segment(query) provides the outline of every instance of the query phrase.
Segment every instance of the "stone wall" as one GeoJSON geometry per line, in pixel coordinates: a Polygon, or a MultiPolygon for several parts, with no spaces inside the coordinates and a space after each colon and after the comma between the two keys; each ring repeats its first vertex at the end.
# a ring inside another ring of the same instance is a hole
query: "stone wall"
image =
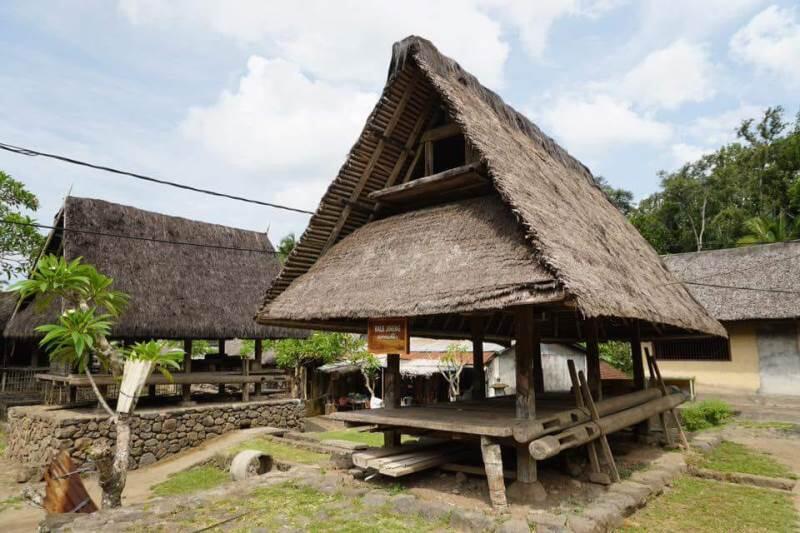
{"type": "MultiPolygon", "coordinates": [[[[191,407],[171,407],[138,410],[131,420],[132,437],[131,446],[131,468],[147,465],[201,443],[206,440],[236,429],[262,426],[301,429],[301,420],[304,415],[304,404],[298,400],[266,400],[256,402],[200,405],[191,407]]],[[[39,405],[9,408],[8,444],[5,457],[25,465],[38,466],[47,464],[55,452],[66,449],[76,461],[83,462],[87,451],[96,441],[106,439],[112,444],[116,434],[106,415],[94,410],[67,409],[39,405]]]]}

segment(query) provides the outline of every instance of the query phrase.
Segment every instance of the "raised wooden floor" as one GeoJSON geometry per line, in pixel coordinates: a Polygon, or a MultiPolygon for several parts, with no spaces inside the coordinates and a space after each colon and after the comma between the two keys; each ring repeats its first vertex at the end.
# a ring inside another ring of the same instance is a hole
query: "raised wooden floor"
{"type": "MultiPolygon", "coordinates": [[[[515,416],[515,397],[503,397],[489,399],[482,401],[467,401],[398,408],[386,408],[339,412],[328,415],[330,418],[350,423],[373,424],[373,425],[446,432],[460,434],[503,438],[512,436],[513,426],[520,421],[515,416]]],[[[537,418],[548,418],[554,415],[574,408],[574,402],[567,399],[537,399],[537,418]]]]}

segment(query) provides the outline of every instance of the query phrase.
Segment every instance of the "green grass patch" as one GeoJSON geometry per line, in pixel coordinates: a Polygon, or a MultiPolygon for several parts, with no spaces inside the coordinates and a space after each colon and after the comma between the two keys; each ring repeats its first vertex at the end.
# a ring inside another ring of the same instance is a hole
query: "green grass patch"
{"type": "Polygon", "coordinates": [[[645,463],[640,463],[618,463],[618,472],[621,479],[629,479],[634,472],[643,470],[649,467],[649,464],[645,463]]]}
{"type": "MultiPolygon", "coordinates": [[[[365,431],[356,431],[357,430],[344,430],[310,433],[309,434],[321,440],[341,440],[365,444],[372,447],[379,447],[383,446],[384,438],[382,433],[369,432],[365,431]]],[[[416,442],[418,438],[408,435],[402,435],[401,443],[412,442],[416,442]]]]}
{"type": "Polygon", "coordinates": [[[699,462],[699,466],[722,472],[734,472],[764,476],[797,479],[791,469],[766,454],[751,449],[741,444],[728,441],[724,441],[699,462]]]}
{"type": "Polygon", "coordinates": [[[705,533],[758,533],[762,532],[779,533],[796,531],[797,517],[790,495],[766,489],[717,482],[684,476],[678,479],[672,488],[627,519],[620,532],[658,532],[701,531],[705,533]]]}
{"type": "Polygon", "coordinates": [[[7,434],[5,428],[6,427],[0,427],[0,456],[4,456],[7,446],[7,434]]]}
{"type": "Polygon", "coordinates": [[[733,416],[733,412],[729,404],[720,400],[705,400],[699,402],[693,403],[681,409],[681,417],[684,423],[685,428],[689,431],[698,431],[722,425],[733,416]]]}
{"type": "Polygon", "coordinates": [[[158,496],[171,496],[188,494],[217,487],[230,479],[230,475],[215,466],[199,466],[172,475],[164,482],[154,485],[151,489],[154,494],[158,496]]]}
{"type": "Polygon", "coordinates": [[[264,438],[255,438],[243,442],[232,448],[227,451],[228,454],[234,455],[240,451],[250,449],[261,451],[272,456],[274,460],[306,464],[316,464],[318,465],[328,463],[330,459],[329,455],[315,452],[268,439],[264,438]]]}
{"type": "Polygon", "coordinates": [[[770,429],[785,432],[791,432],[800,433],[800,425],[792,423],[775,421],[755,421],[744,419],[739,419],[735,422],[738,426],[750,429],[770,429]]]}
{"type": "Polygon", "coordinates": [[[12,496],[7,498],[0,501],[0,513],[10,509],[16,509],[20,507],[23,502],[22,496],[12,496]]]}
{"type": "Polygon", "coordinates": [[[255,489],[245,497],[234,499],[223,499],[205,503],[201,509],[181,511],[174,515],[175,521],[188,529],[197,530],[214,525],[227,518],[236,517],[225,525],[227,531],[250,531],[256,528],[263,528],[270,531],[287,530],[299,530],[325,533],[342,532],[349,533],[373,531],[392,532],[419,531],[441,531],[445,524],[427,521],[417,515],[393,513],[388,507],[368,508],[362,506],[359,500],[353,500],[338,494],[327,494],[312,488],[289,482],[274,486],[255,489]]]}

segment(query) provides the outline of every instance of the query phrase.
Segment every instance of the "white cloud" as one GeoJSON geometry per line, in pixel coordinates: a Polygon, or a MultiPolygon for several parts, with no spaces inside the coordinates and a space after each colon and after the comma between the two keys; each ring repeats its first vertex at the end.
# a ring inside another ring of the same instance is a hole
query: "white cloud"
{"type": "Polygon", "coordinates": [[[751,118],[759,119],[763,114],[764,108],[749,104],[743,104],[736,108],[714,115],[697,117],[690,125],[687,130],[689,134],[697,142],[716,148],[733,141],[736,137],[736,131],[743,120],[751,118]]]}
{"type": "Polygon", "coordinates": [[[244,169],[275,173],[309,174],[305,178],[318,178],[320,172],[335,173],[358,134],[377,99],[377,95],[348,87],[311,79],[302,73],[298,66],[281,59],[269,60],[259,56],[251,56],[247,64],[247,72],[243,75],[235,92],[224,91],[216,103],[206,108],[192,108],[180,128],[188,138],[199,142],[231,164],[244,169]]]}
{"type": "Polygon", "coordinates": [[[180,25],[218,33],[247,45],[262,44],[261,55],[278,56],[298,65],[315,76],[330,80],[376,84],[383,81],[388,63],[392,43],[411,34],[421,35],[432,40],[444,53],[456,58],[487,85],[495,87],[502,85],[504,65],[509,51],[508,44],[502,40],[500,24],[493,20],[472,1],[447,0],[432,2],[421,0],[398,2],[387,0],[363,2],[357,0],[286,2],[262,0],[237,0],[226,2],[211,0],[120,0],[120,10],[133,24],[154,24],[169,28],[180,25]]]}
{"type": "Polygon", "coordinates": [[[714,150],[711,149],[684,143],[676,143],[671,146],[671,150],[674,157],[675,161],[679,166],[689,162],[695,161],[704,155],[712,152],[714,150]]]}
{"type": "Polygon", "coordinates": [[[559,97],[541,114],[550,131],[560,138],[569,150],[600,150],[618,143],[643,144],[659,144],[667,141],[671,135],[671,129],[669,125],[636,113],[627,102],[603,94],[590,96],[559,97]]]}
{"type": "Polygon", "coordinates": [[[772,5],[759,13],[746,25],[734,34],[729,45],[733,56],[746,63],[753,65],[759,70],[775,73],[800,84],[800,22],[797,17],[797,10],[772,5]]]}
{"type": "Polygon", "coordinates": [[[707,49],[702,45],[690,43],[680,39],[667,47],[650,53],[623,77],[621,84],[622,93],[642,105],[674,109],[687,102],[699,102],[710,98],[714,93],[712,77],[712,67],[707,49]]]}

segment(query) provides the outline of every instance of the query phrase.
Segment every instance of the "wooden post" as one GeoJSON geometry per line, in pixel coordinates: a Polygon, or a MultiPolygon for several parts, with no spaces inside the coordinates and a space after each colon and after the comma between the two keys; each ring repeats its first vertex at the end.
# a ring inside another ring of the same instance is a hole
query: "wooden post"
{"type": "Polygon", "coordinates": [[[505,510],[507,507],[507,503],[503,473],[503,466],[500,446],[487,437],[481,436],[481,449],[489,490],[490,500],[494,508],[498,510],[505,510]]]}
{"type": "Polygon", "coordinates": [[[484,316],[470,316],[471,337],[473,348],[473,373],[472,400],[482,400],[486,398],[486,381],[483,357],[484,347],[483,349],[485,320],[484,316]]]}
{"type": "MultiPolygon", "coordinates": [[[[183,374],[191,374],[191,365],[192,343],[192,339],[184,339],[184,351],[183,374]]],[[[191,383],[182,384],[182,402],[191,402],[191,383]]]]}
{"type": "Polygon", "coordinates": [[[594,317],[586,320],[586,348],[588,385],[595,401],[602,401],[602,389],[600,367],[598,332],[598,321],[594,317]]]}
{"type": "Polygon", "coordinates": [[[156,389],[156,385],[150,384],[152,385],[148,385],[148,396],[152,398],[154,398],[155,397],[157,393],[156,389]]]}
{"type": "MultiPolygon", "coordinates": [[[[591,441],[586,446],[590,464],[591,471],[589,476],[591,482],[600,482],[605,485],[610,484],[610,477],[607,483],[605,481],[604,474],[601,472],[597,450],[595,441],[591,441]]],[[[568,370],[570,377],[576,402],[576,407],[581,408],[586,408],[581,387],[574,362],[571,358],[568,362],[568,370]]]]}
{"type": "MultiPolygon", "coordinates": [[[[655,357],[651,356],[648,349],[647,354],[648,364],[650,368],[651,376],[653,374],[659,386],[663,396],[667,396],[668,392],[656,361],[655,357]]],[[[689,450],[689,445],[688,440],[682,427],[678,416],[676,410],[673,408],[668,411],[672,417],[678,433],[679,438],[684,449],[689,450]]],[[[662,424],[664,427],[665,433],[670,433],[666,425],[666,417],[662,412],[662,424]]],[[[671,436],[670,434],[668,441],[669,443],[671,440],[671,436]]]]}
{"type": "Polygon", "coordinates": [[[529,306],[515,308],[515,332],[516,342],[515,347],[516,383],[516,419],[534,419],[536,414],[533,370],[534,338],[534,330],[536,326],[534,319],[533,308],[529,306]]]}
{"type": "MultiPolygon", "coordinates": [[[[637,391],[646,389],[644,365],[641,342],[640,325],[637,320],[632,328],[630,340],[631,351],[633,367],[633,373],[634,389],[637,391]]],[[[635,432],[637,436],[642,436],[648,433],[650,429],[648,419],[635,426],[635,432]]]]}
{"type": "MultiPolygon", "coordinates": [[[[242,364],[242,376],[249,376],[250,372],[250,359],[245,356],[240,356],[242,364]]],[[[242,384],[242,401],[246,402],[250,400],[250,385],[247,381],[242,384]]]]}
{"type": "MultiPolygon", "coordinates": [[[[263,343],[262,339],[255,339],[255,352],[254,357],[257,371],[261,369],[261,365],[263,354],[263,343]]],[[[262,384],[260,381],[254,384],[254,394],[259,397],[262,393],[262,384]]]]}
{"type": "MultiPolygon", "coordinates": [[[[383,393],[383,400],[385,408],[391,409],[400,407],[400,383],[399,360],[399,354],[387,354],[387,365],[384,372],[383,393]]],[[[384,447],[390,447],[399,446],[401,442],[401,436],[398,431],[392,430],[384,433],[384,447]]]]}
{"type": "MultiPolygon", "coordinates": [[[[225,340],[221,338],[218,342],[218,352],[221,359],[225,357],[226,353],[225,352],[225,340]]],[[[218,383],[218,392],[221,396],[225,394],[225,383],[218,383]]],[[[220,362],[221,367],[223,362],[220,362]]]]}
{"type": "Polygon", "coordinates": [[[600,417],[590,391],[586,379],[581,371],[578,375],[582,391],[585,397],[584,401],[589,409],[592,419],[600,430],[600,436],[599,438],[602,450],[611,473],[611,477],[614,482],[619,482],[620,478],[611,449],[605,432],[600,424],[600,417]]]}

